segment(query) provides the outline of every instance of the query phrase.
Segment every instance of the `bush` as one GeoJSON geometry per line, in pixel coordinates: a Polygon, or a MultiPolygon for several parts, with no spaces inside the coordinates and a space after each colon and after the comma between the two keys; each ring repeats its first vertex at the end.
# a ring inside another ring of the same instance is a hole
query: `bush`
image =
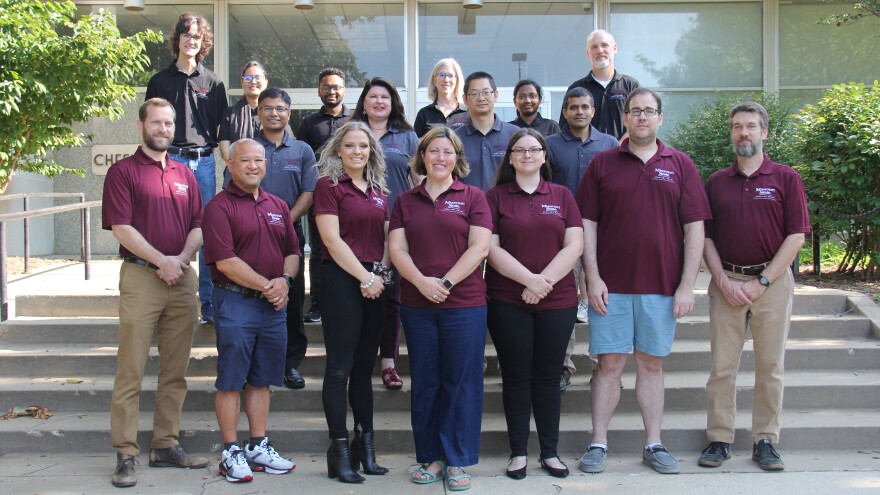
{"type": "Polygon", "coordinates": [[[686,121],[676,126],[668,139],[669,145],[689,155],[694,161],[704,182],[714,172],[731,165],[735,158],[731,143],[729,128],[729,112],[734,105],[746,101],[752,101],[763,105],[768,111],[770,118],[767,140],[764,145],[764,150],[774,161],[792,165],[794,156],[790,146],[790,136],[793,130],[795,103],[789,100],[781,99],[774,93],[755,93],[744,95],[724,95],[719,93],[715,98],[708,99],[690,115],[686,121]]]}
{"type": "Polygon", "coordinates": [[[864,269],[864,278],[876,278],[880,273],[880,185],[880,85],[876,80],[871,88],[859,83],[840,84],[830,88],[816,105],[809,105],[798,114],[793,146],[800,157],[798,169],[807,188],[813,222],[821,224],[823,232],[836,232],[844,239],[846,252],[838,267],[838,272],[852,273],[857,269],[864,269]]]}

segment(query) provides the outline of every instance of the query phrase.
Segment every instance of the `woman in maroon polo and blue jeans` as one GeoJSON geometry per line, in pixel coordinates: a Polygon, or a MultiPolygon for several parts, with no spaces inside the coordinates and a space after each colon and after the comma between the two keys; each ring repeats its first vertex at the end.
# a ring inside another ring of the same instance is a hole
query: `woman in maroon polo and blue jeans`
{"type": "Polygon", "coordinates": [[[526,477],[528,439],[530,428],[530,415],[534,413],[540,448],[540,466],[554,477],[565,477],[570,473],[557,454],[560,414],[559,362],[563,359],[576,316],[578,302],[572,269],[583,248],[583,230],[581,216],[573,195],[566,187],[551,183],[551,169],[543,136],[533,129],[522,129],[513,135],[498,171],[496,186],[486,194],[493,217],[493,228],[486,275],[488,290],[488,328],[497,351],[502,373],[504,406],[511,453],[506,475],[516,480],[526,477]]]}

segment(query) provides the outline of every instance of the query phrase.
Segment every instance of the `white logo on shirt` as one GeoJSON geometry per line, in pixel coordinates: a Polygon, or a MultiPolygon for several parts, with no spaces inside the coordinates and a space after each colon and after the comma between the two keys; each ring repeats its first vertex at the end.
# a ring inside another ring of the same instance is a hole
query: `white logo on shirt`
{"type": "Polygon", "coordinates": [[[776,195],[776,189],[771,187],[769,188],[755,188],[756,194],[753,199],[760,200],[777,200],[776,195]]]}
{"type": "Polygon", "coordinates": [[[674,182],[674,178],[675,172],[673,171],[657,168],[655,168],[656,176],[651,179],[654,180],[669,182],[674,182]]]}
{"type": "Polygon", "coordinates": [[[269,225],[278,226],[283,226],[283,215],[275,213],[267,212],[268,222],[269,225]]]}
{"type": "Polygon", "coordinates": [[[560,217],[562,216],[561,211],[561,206],[557,205],[552,205],[542,204],[543,212],[540,214],[547,215],[552,215],[560,217]]]}
{"type": "Polygon", "coordinates": [[[453,201],[447,200],[443,202],[445,205],[441,212],[446,212],[456,213],[461,215],[465,214],[464,208],[467,203],[460,201],[453,201]]]}
{"type": "Polygon", "coordinates": [[[175,189],[174,192],[175,195],[188,196],[188,186],[189,185],[176,182],[174,182],[175,189]]]}
{"type": "Polygon", "coordinates": [[[374,203],[374,206],[381,209],[385,207],[385,202],[383,198],[376,196],[372,196],[372,199],[374,203]]]}

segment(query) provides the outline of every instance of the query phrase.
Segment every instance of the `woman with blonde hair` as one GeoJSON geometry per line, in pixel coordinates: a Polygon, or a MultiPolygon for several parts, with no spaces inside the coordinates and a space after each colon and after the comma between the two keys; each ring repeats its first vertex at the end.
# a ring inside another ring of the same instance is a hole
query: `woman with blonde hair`
{"type": "Polygon", "coordinates": [[[458,62],[452,58],[445,58],[438,61],[433,68],[427,87],[428,96],[433,102],[418,111],[413,127],[417,135],[421,137],[434,126],[441,125],[448,125],[450,117],[467,112],[463,97],[464,77],[458,62]]]}

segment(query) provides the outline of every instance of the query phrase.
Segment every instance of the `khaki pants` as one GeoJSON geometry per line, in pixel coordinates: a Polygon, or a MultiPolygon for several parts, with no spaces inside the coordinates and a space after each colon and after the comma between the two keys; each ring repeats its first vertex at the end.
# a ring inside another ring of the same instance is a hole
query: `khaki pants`
{"type": "MultiPolygon", "coordinates": [[[[792,304],[794,281],[790,270],[786,270],[764,293],[757,301],[750,305],[730,307],[714,280],[709,284],[711,349],[713,361],[712,371],[706,386],[708,398],[707,431],[708,440],[732,443],[734,438],[736,409],[736,376],[744,343],[746,327],[750,329],[753,341],[756,373],[755,377],[752,428],[753,441],[766,439],[775,444],[779,439],[781,420],[785,345],[789,329],[792,304]]],[[[755,278],[725,272],[732,281],[745,281],[755,278]]]]}
{"type": "Polygon", "coordinates": [[[179,284],[169,286],[156,276],[155,270],[130,263],[123,262],[120,270],[119,339],[116,374],[111,402],[111,442],[118,453],[138,455],[141,450],[137,441],[140,391],[153,336],[157,335],[160,364],[153,425],[152,448],[166,448],[179,443],[179,422],[187,388],[185,377],[189,362],[193,336],[197,322],[198,300],[196,294],[199,281],[194,269],[188,268],[179,284]]]}

